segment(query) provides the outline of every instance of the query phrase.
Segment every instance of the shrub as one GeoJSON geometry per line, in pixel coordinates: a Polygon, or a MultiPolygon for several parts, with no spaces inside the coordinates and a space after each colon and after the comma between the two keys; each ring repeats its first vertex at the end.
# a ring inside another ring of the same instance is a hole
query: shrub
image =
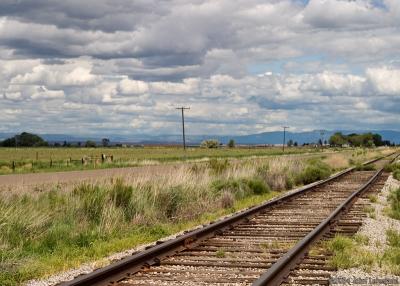
{"type": "Polygon", "coordinates": [[[329,177],[331,173],[331,171],[330,167],[326,164],[320,161],[314,161],[314,160],[310,162],[310,163],[296,178],[296,183],[299,184],[309,184],[319,180],[325,179],[329,177]]]}
{"type": "Polygon", "coordinates": [[[259,195],[271,192],[269,186],[264,183],[264,181],[258,178],[251,178],[253,179],[225,180],[217,180],[212,183],[212,187],[214,191],[218,194],[224,191],[228,191],[233,194],[237,198],[243,198],[253,194],[259,195]]]}
{"type": "Polygon", "coordinates": [[[258,195],[265,194],[270,192],[270,190],[269,186],[264,183],[261,179],[255,178],[256,179],[252,179],[246,180],[247,185],[253,193],[258,195]]]}
{"type": "Polygon", "coordinates": [[[230,139],[227,145],[229,148],[234,148],[235,146],[235,141],[232,139],[230,139]]]}
{"type": "Polygon", "coordinates": [[[218,140],[213,139],[210,139],[202,141],[200,146],[204,148],[218,148],[220,144],[218,140]]]}
{"type": "Polygon", "coordinates": [[[398,162],[394,163],[393,163],[385,166],[384,169],[387,172],[393,172],[397,170],[400,170],[400,163],[398,162]]]}
{"type": "Polygon", "coordinates": [[[356,166],[355,170],[358,171],[372,171],[376,170],[376,168],[374,164],[371,164],[365,165],[360,164],[356,166]]]}

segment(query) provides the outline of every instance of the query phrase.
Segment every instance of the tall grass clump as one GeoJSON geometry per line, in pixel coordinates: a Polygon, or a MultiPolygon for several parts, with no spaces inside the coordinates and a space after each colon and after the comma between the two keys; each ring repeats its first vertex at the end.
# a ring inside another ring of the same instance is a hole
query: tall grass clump
{"type": "Polygon", "coordinates": [[[278,160],[271,160],[266,164],[261,165],[257,167],[257,175],[274,191],[281,191],[291,189],[294,185],[294,178],[301,172],[304,167],[304,164],[302,160],[290,159],[289,158],[285,160],[282,159],[278,160]]]}
{"type": "Polygon", "coordinates": [[[309,160],[308,164],[303,171],[298,174],[295,179],[296,183],[299,184],[309,184],[319,180],[322,180],[328,178],[332,172],[332,170],[329,165],[328,165],[320,160],[316,159],[311,159],[313,160],[309,160]]]}
{"type": "Polygon", "coordinates": [[[361,246],[361,243],[365,243],[363,241],[360,243],[353,239],[352,238],[340,235],[336,235],[333,239],[329,240],[326,244],[329,251],[333,254],[330,260],[330,265],[338,269],[346,269],[354,267],[360,267],[365,270],[370,270],[377,260],[377,256],[371,252],[361,246]]]}
{"type": "Polygon", "coordinates": [[[389,216],[395,219],[400,220],[400,188],[398,188],[393,190],[392,190],[388,198],[389,204],[390,202],[389,216]]]}

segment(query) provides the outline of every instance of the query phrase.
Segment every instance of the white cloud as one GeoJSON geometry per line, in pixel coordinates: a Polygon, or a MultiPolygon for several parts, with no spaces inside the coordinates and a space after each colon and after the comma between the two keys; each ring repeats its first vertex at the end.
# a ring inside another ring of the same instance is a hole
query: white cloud
{"type": "MultiPolygon", "coordinates": [[[[384,8],[369,0],[312,0],[307,4],[295,0],[201,1],[193,0],[149,1],[69,1],[27,0],[12,6],[7,2],[0,2],[0,110],[24,110],[17,119],[19,125],[28,128],[41,128],[29,119],[34,117],[48,123],[42,127],[47,132],[58,131],[61,123],[73,133],[78,125],[83,131],[123,133],[138,132],[179,132],[179,115],[175,109],[176,105],[187,105],[193,107],[188,113],[188,125],[195,133],[248,133],[275,129],[284,124],[291,124],[295,130],[318,128],[348,128],[354,125],[372,129],[373,123],[366,124],[360,113],[378,117],[375,126],[396,127],[400,122],[396,108],[399,104],[400,84],[400,66],[397,59],[400,52],[400,0],[382,0],[384,8]]],[[[1,130],[15,130],[15,125],[8,124],[1,130]]]]}
{"type": "Polygon", "coordinates": [[[64,91],[60,90],[48,90],[47,88],[43,87],[38,87],[36,90],[31,96],[32,99],[55,99],[62,98],[65,96],[64,91]]]}
{"type": "Polygon", "coordinates": [[[134,95],[141,94],[145,93],[149,91],[149,88],[147,83],[143,81],[139,81],[127,79],[122,79],[119,84],[119,88],[122,94],[128,94],[126,95],[132,94],[134,95]]]}
{"type": "Polygon", "coordinates": [[[377,68],[369,68],[366,72],[367,76],[373,87],[379,94],[388,95],[395,95],[400,96],[400,69],[394,69],[386,67],[381,67],[377,68]]]}

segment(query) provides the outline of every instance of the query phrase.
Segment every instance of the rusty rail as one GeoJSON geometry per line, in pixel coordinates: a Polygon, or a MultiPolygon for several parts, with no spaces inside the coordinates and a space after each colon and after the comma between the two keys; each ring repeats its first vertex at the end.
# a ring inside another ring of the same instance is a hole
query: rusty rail
{"type": "MultiPolygon", "coordinates": [[[[343,214],[349,210],[357,198],[361,196],[363,193],[379,176],[383,172],[384,168],[380,168],[369,181],[356,191],[332,212],[330,216],[323,221],[311,232],[301,240],[288,252],[283,256],[256,281],[251,285],[256,286],[277,286],[281,284],[289,274],[298,264],[301,259],[305,256],[311,245],[332,229],[343,214]]],[[[390,162],[393,162],[400,155],[398,155],[390,162]]],[[[367,162],[368,164],[373,162],[367,162]]],[[[392,154],[388,156],[394,155],[392,154]]]]}
{"type": "MultiPolygon", "coordinates": [[[[266,209],[285,202],[290,199],[305,193],[313,189],[318,186],[321,186],[354,170],[355,166],[347,169],[332,176],[327,179],[316,182],[303,187],[296,191],[274,199],[258,206],[253,207],[236,214],[228,218],[210,224],[200,229],[195,230],[165,242],[159,242],[154,246],[141,252],[134,254],[108,266],[96,270],[88,274],[81,275],[70,281],[64,282],[57,285],[64,286],[101,285],[110,285],[122,279],[130,276],[141,270],[142,268],[154,265],[158,265],[163,258],[176,254],[189,247],[197,242],[221,233],[225,230],[229,229],[242,222],[249,220],[266,209]]],[[[294,255],[297,255],[300,250],[296,251],[292,249],[286,256],[285,262],[279,261],[272,266],[273,273],[278,273],[288,260],[292,260],[294,255]]],[[[314,230],[305,238],[313,239],[318,236],[319,231],[314,230]]],[[[262,283],[257,285],[267,285],[262,282],[266,275],[272,271],[268,271],[255,283],[262,283]]],[[[363,164],[371,164],[385,157],[381,157],[370,161],[363,164]]]]}

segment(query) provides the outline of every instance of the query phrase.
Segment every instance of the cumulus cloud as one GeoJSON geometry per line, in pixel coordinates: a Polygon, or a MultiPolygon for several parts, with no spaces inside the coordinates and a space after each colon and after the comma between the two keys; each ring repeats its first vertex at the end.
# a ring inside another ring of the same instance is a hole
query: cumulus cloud
{"type": "Polygon", "coordinates": [[[0,2],[0,107],[4,116],[16,118],[5,123],[1,130],[13,131],[17,128],[31,128],[37,131],[58,132],[60,125],[66,126],[65,132],[133,133],[137,132],[174,133],[179,131],[179,115],[175,109],[176,105],[189,105],[193,108],[188,112],[188,128],[194,133],[249,133],[275,129],[284,124],[293,125],[293,130],[309,130],[313,128],[398,128],[399,120],[397,107],[400,102],[400,66],[397,60],[400,49],[400,2],[396,0],[319,0],[301,1],[293,0],[185,1],[177,0],[159,1],[91,0],[85,1],[67,0],[63,1],[35,0],[17,1],[5,0],[0,2]]]}
{"type": "Polygon", "coordinates": [[[372,87],[380,94],[385,95],[393,95],[400,96],[400,69],[395,69],[389,68],[385,66],[385,67],[372,68],[368,68],[366,72],[368,78],[371,83],[372,87]]]}

